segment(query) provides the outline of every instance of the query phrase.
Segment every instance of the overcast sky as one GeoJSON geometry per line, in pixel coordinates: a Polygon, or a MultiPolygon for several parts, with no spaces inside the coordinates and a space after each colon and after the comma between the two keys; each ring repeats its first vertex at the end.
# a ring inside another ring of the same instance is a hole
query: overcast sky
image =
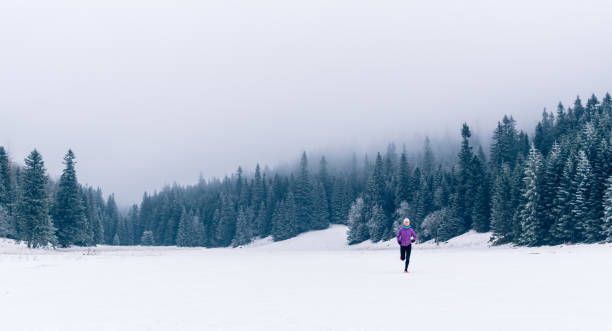
{"type": "Polygon", "coordinates": [[[0,141],[19,164],[34,147],[42,153],[51,177],[60,176],[62,156],[69,147],[75,151],[80,182],[102,187],[106,193],[115,192],[120,203],[137,202],[144,191],[152,191],[173,182],[194,183],[201,172],[204,177],[223,176],[241,165],[251,169],[257,161],[273,165],[278,161],[293,161],[302,150],[336,150],[349,147],[362,148],[393,139],[407,139],[419,134],[457,133],[463,120],[488,135],[504,113],[513,114],[521,126],[530,129],[544,107],[555,108],[557,101],[572,102],[578,93],[585,99],[593,92],[600,96],[612,87],[612,5],[607,1],[398,1],[320,0],[296,1],[246,0],[242,1],[124,0],[87,1],[77,0],[4,0],[0,1],[0,141]]]}

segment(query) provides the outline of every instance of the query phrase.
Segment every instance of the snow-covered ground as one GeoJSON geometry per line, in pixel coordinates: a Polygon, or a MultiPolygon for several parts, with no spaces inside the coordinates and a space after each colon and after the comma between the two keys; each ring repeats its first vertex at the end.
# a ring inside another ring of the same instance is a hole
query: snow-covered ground
{"type": "Polygon", "coordinates": [[[468,233],[439,246],[432,243],[417,244],[413,250],[410,274],[404,274],[395,242],[366,243],[348,248],[345,243],[346,227],[335,226],[327,230],[307,233],[287,241],[275,243],[262,239],[245,248],[193,249],[153,247],[100,247],[92,249],[77,248],[53,251],[29,250],[6,240],[0,242],[0,324],[3,330],[92,330],[439,330],[611,330],[612,284],[612,244],[563,246],[535,248],[487,247],[487,234],[468,233]]]}

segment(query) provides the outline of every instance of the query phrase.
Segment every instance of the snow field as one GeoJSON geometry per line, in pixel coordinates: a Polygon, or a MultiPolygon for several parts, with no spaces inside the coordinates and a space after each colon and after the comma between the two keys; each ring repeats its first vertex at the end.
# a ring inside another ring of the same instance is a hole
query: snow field
{"type": "Polygon", "coordinates": [[[263,238],[248,247],[232,249],[186,249],[167,247],[97,247],[94,255],[84,255],[88,250],[76,248],[54,251],[28,250],[5,241],[0,243],[0,310],[3,326],[10,330],[332,330],[600,330],[612,329],[609,317],[612,273],[612,244],[533,248],[487,247],[482,235],[470,233],[439,246],[430,243],[414,246],[411,262],[411,274],[404,274],[397,247],[393,243],[365,243],[350,248],[344,244],[345,227],[335,226],[327,230],[307,233],[287,241],[275,243],[263,238]]]}

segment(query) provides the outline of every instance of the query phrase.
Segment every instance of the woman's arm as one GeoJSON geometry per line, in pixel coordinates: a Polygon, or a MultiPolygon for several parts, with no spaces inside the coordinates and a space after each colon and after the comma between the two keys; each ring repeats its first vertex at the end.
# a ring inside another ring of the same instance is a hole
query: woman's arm
{"type": "Polygon", "coordinates": [[[418,239],[418,237],[415,231],[413,230],[412,229],[412,234],[414,238],[414,241],[417,241],[418,239]]]}

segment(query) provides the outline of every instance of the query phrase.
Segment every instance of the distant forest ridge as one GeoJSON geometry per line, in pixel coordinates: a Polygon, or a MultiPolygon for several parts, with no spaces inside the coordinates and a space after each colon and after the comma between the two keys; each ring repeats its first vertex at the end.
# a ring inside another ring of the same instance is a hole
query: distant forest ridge
{"type": "Polygon", "coordinates": [[[497,244],[508,243],[530,246],[585,242],[612,241],[612,98],[607,94],[600,100],[593,94],[585,103],[579,98],[568,108],[560,103],[554,112],[544,112],[531,135],[517,129],[514,117],[504,116],[491,131],[493,135],[487,150],[472,141],[470,127],[465,123],[460,129],[461,143],[454,152],[436,153],[426,138],[418,161],[391,143],[386,150],[375,155],[353,155],[351,161],[330,166],[325,156],[312,161],[304,151],[296,168],[262,171],[259,165],[247,176],[241,167],[233,174],[220,179],[201,180],[194,185],[172,185],[152,194],[145,193],[141,203],[132,206],[126,215],[119,213],[113,194],[105,199],[101,190],[78,184],[73,151],[68,151],[64,159],[65,169],[57,182],[49,181],[41,154],[35,150],[26,158],[24,167],[12,165],[4,148],[0,146],[0,236],[22,240],[30,247],[112,245],[166,245],[219,247],[244,245],[259,237],[272,236],[274,240],[284,240],[310,230],[326,229],[330,224],[346,224],[349,228],[347,241],[352,244],[370,240],[374,242],[393,238],[402,218],[409,217],[421,240],[445,241],[471,229],[481,232],[492,232],[492,241],[497,244]]]}

